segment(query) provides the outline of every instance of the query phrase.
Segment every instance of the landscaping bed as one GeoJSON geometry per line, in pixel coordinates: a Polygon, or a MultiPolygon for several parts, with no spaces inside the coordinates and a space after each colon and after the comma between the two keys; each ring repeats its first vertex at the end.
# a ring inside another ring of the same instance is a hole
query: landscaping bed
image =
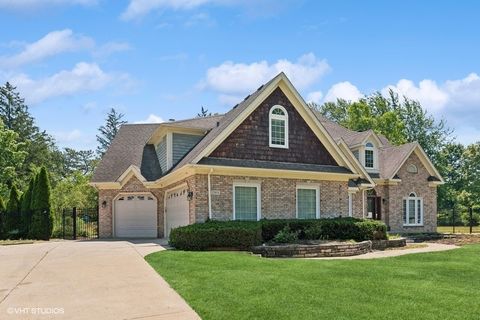
{"type": "Polygon", "coordinates": [[[249,250],[253,247],[261,245],[282,244],[288,243],[293,244],[304,241],[326,241],[351,240],[355,242],[360,242],[370,240],[387,240],[386,225],[379,221],[350,218],[334,218],[332,219],[298,220],[299,219],[285,220],[235,221],[211,221],[204,223],[199,223],[173,229],[170,235],[170,244],[177,249],[184,250],[212,250],[222,248],[227,248],[241,250],[249,250]]]}

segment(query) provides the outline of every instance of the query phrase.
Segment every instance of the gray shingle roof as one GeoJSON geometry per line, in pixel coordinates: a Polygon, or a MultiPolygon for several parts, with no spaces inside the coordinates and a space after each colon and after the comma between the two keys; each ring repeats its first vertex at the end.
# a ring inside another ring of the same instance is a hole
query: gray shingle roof
{"type": "Polygon", "coordinates": [[[309,164],[297,163],[293,163],[270,161],[253,160],[237,159],[217,158],[213,157],[205,157],[200,160],[198,164],[211,165],[221,166],[242,167],[249,168],[272,169],[286,170],[307,171],[317,172],[334,173],[343,173],[347,174],[352,173],[350,170],[344,167],[324,165],[309,164]]]}
{"type": "Polygon", "coordinates": [[[148,181],[154,181],[162,176],[162,172],[158,158],[156,153],[155,146],[151,144],[148,144],[144,146],[142,158],[141,167],[140,166],[142,176],[148,181]]]}

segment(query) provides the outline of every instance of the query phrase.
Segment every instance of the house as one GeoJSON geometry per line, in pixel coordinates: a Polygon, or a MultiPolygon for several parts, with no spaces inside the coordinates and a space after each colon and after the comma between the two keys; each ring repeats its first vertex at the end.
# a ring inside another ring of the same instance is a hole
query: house
{"type": "Polygon", "coordinates": [[[286,76],[282,72],[223,115],[154,124],[127,124],[122,126],[97,168],[91,182],[99,191],[99,228],[101,237],[168,237],[171,228],[208,220],[248,220],[290,218],[358,217],[383,220],[393,232],[436,232],[437,186],[443,182],[442,178],[417,142],[393,147],[385,137],[372,131],[354,132],[337,125],[310,109],[286,76]]]}

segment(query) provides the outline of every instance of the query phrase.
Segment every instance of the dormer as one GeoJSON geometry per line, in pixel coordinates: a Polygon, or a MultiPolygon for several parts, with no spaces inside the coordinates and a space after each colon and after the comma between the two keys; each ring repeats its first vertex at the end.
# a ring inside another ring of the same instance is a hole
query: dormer
{"type": "Polygon", "coordinates": [[[367,133],[362,141],[356,145],[351,147],[352,152],[366,170],[367,172],[372,173],[378,173],[380,168],[379,157],[379,148],[382,147],[382,143],[373,131],[369,134],[367,133]]]}

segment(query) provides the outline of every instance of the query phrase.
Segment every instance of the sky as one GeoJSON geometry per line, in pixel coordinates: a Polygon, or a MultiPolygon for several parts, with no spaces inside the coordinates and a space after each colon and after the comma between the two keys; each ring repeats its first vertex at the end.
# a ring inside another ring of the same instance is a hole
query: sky
{"type": "Polygon", "coordinates": [[[425,108],[438,119],[445,119],[460,143],[470,143],[480,140],[480,35],[480,1],[387,1],[197,0],[0,0],[0,82],[11,81],[25,98],[40,128],[54,136],[60,146],[81,149],[95,149],[97,128],[103,124],[106,113],[113,107],[124,114],[127,122],[157,122],[195,117],[203,105],[212,113],[225,113],[246,96],[281,71],[285,72],[306,100],[321,103],[341,98],[354,101],[375,91],[386,92],[391,88],[400,94],[420,101],[425,108]]]}

